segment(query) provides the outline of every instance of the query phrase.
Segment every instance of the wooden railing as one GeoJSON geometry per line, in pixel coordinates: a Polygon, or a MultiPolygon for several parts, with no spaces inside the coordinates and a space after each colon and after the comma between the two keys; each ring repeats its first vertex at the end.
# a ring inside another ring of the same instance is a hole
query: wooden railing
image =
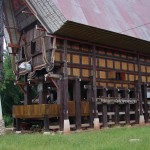
{"type": "MultiPolygon", "coordinates": [[[[59,117],[60,115],[60,105],[58,104],[37,104],[35,105],[27,105],[13,106],[13,117],[16,118],[42,118],[46,115],[50,118],[55,117],[59,117]]],[[[81,115],[84,116],[89,116],[89,102],[81,102],[81,115]]],[[[68,104],[68,110],[69,116],[75,116],[76,111],[75,106],[75,101],[69,101],[68,104]]]]}

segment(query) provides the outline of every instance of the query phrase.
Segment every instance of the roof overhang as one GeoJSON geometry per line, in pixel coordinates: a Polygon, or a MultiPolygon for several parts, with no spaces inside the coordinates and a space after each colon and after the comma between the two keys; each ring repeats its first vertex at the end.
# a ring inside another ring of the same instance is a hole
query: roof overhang
{"type": "Polygon", "coordinates": [[[108,46],[113,47],[120,49],[125,49],[131,51],[137,52],[137,51],[146,53],[150,53],[150,42],[140,39],[135,38],[125,35],[109,31],[92,27],[85,25],[69,21],[67,21],[59,30],[54,33],[55,34],[68,37],[82,40],[87,41],[91,43],[95,43],[108,46]]]}

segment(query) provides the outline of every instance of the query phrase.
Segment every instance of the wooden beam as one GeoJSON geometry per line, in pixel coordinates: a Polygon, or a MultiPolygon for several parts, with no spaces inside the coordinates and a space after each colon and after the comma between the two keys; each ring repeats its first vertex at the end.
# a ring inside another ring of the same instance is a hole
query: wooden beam
{"type": "Polygon", "coordinates": [[[44,131],[47,132],[49,131],[49,119],[47,115],[45,115],[44,118],[44,131]]]}
{"type": "Polygon", "coordinates": [[[108,104],[104,103],[102,105],[102,117],[103,123],[103,127],[108,127],[107,113],[107,105],[108,104]]]}
{"type": "Polygon", "coordinates": [[[11,43],[8,43],[8,47],[20,49],[20,45],[11,43]]]}
{"type": "Polygon", "coordinates": [[[140,57],[139,51],[137,55],[138,71],[138,82],[137,87],[139,102],[139,109],[140,115],[143,115],[143,111],[142,100],[142,94],[141,85],[142,81],[141,70],[140,57]]]}
{"type": "Polygon", "coordinates": [[[92,91],[93,89],[92,94],[92,100],[93,104],[94,116],[96,118],[98,118],[97,103],[96,104],[97,93],[96,78],[96,52],[95,45],[93,45],[93,57],[92,62],[93,60],[93,87],[92,91]]]}
{"type": "Polygon", "coordinates": [[[64,40],[64,69],[63,76],[64,74],[63,79],[63,86],[64,96],[63,94],[64,98],[64,119],[68,119],[68,77],[67,62],[67,40],[64,40]]]}
{"type": "Polygon", "coordinates": [[[38,85],[39,101],[39,104],[47,104],[48,103],[47,100],[46,95],[47,97],[47,91],[45,86],[43,82],[40,82],[38,85]]]}
{"type": "Polygon", "coordinates": [[[93,128],[94,127],[93,122],[94,118],[93,113],[92,100],[92,92],[91,83],[90,81],[89,86],[87,90],[87,99],[89,102],[90,116],[90,127],[93,128]]]}
{"type": "Polygon", "coordinates": [[[75,100],[76,110],[76,129],[79,130],[81,129],[81,88],[79,78],[76,78],[74,83],[73,90],[73,99],[75,100]]]}
{"type": "MultiPolygon", "coordinates": [[[[114,115],[115,119],[114,118],[115,122],[115,125],[119,125],[119,120],[120,122],[119,117],[119,105],[120,104],[116,103],[114,105],[115,117],[114,115]]],[[[114,88],[114,96],[117,97],[118,97],[118,89],[116,88],[114,88]]]]}
{"type": "Polygon", "coordinates": [[[64,98],[63,93],[64,95],[63,88],[63,80],[61,79],[59,80],[58,81],[58,86],[59,88],[57,90],[57,96],[58,104],[60,104],[60,108],[59,121],[60,131],[63,131],[64,127],[64,100],[63,96],[64,98]]]}
{"type": "MultiPolygon", "coordinates": [[[[24,89],[25,93],[24,91],[24,105],[28,105],[32,104],[31,94],[32,92],[31,91],[31,87],[27,84],[26,84],[23,89],[24,89]]],[[[27,74],[24,79],[25,83],[27,82],[27,74]]]]}
{"type": "MultiPolygon", "coordinates": [[[[130,123],[130,104],[128,103],[126,104],[125,105],[125,112],[126,124],[129,125],[130,123]]],[[[125,91],[125,98],[128,99],[130,97],[128,96],[129,92],[127,88],[125,91]]]]}
{"type": "Polygon", "coordinates": [[[142,96],[144,103],[144,113],[145,123],[148,123],[148,114],[149,116],[148,111],[147,97],[147,84],[144,83],[142,86],[142,96]]]}
{"type": "Polygon", "coordinates": [[[16,120],[16,131],[20,131],[20,119],[18,118],[14,119],[16,120]]]}

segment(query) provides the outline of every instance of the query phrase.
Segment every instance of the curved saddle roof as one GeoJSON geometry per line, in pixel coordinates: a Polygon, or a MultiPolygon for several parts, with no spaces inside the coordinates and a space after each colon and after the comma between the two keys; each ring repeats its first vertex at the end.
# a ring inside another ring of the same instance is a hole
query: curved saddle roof
{"type": "Polygon", "coordinates": [[[61,35],[93,42],[98,43],[109,45],[117,47],[121,47],[134,50],[140,50],[144,49],[147,53],[149,51],[150,43],[149,44],[150,36],[150,15],[149,11],[150,5],[150,1],[148,0],[89,0],[25,0],[28,5],[37,18],[46,29],[49,33],[61,35]]]}

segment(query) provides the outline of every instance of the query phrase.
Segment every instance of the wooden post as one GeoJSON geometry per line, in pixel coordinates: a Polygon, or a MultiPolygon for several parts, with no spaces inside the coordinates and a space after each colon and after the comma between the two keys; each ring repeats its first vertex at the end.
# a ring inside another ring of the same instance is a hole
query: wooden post
{"type": "Polygon", "coordinates": [[[21,133],[20,128],[20,119],[18,118],[14,119],[16,120],[16,133],[21,133]]]}
{"type": "Polygon", "coordinates": [[[148,123],[148,110],[147,97],[147,84],[144,83],[142,86],[142,93],[144,104],[144,113],[145,123],[148,123]]]}
{"type": "Polygon", "coordinates": [[[49,132],[49,119],[47,115],[44,115],[44,130],[45,132],[49,132]]]}
{"type": "Polygon", "coordinates": [[[73,99],[75,100],[76,108],[76,129],[79,130],[81,129],[81,90],[79,78],[76,78],[75,81],[73,88],[73,99]]]}
{"type": "Polygon", "coordinates": [[[63,91],[63,81],[61,78],[59,81],[58,79],[58,83],[57,96],[58,104],[60,104],[60,112],[59,117],[60,115],[59,119],[60,131],[63,131],[64,127],[64,106],[63,91]]]}
{"type": "MultiPolygon", "coordinates": [[[[104,103],[102,105],[102,117],[103,123],[103,127],[108,127],[108,123],[107,114],[107,105],[108,104],[104,103]]],[[[103,89],[103,96],[106,97],[107,95],[106,89],[103,89]]]]}
{"type": "Polygon", "coordinates": [[[38,88],[39,98],[39,104],[47,104],[46,93],[47,95],[46,90],[44,84],[42,82],[38,84],[38,88]]]}
{"type": "Polygon", "coordinates": [[[68,116],[68,77],[67,62],[67,40],[64,40],[64,65],[63,80],[63,90],[64,96],[63,94],[64,98],[63,96],[64,100],[64,132],[70,132],[70,124],[68,116]]]}
{"type": "Polygon", "coordinates": [[[92,97],[92,90],[91,85],[89,82],[89,86],[87,90],[87,100],[89,101],[89,105],[90,109],[89,107],[90,113],[90,127],[93,128],[94,127],[93,122],[94,118],[93,114],[93,110],[92,97]]]}
{"type": "Polygon", "coordinates": [[[115,103],[115,125],[119,125],[119,104],[117,103],[115,103]]]}
{"type": "MultiPolygon", "coordinates": [[[[125,105],[125,110],[126,124],[129,125],[130,123],[130,105],[131,104],[127,103],[125,105]]],[[[129,99],[129,95],[128,97],[129,92],[127,88],[125,91],[125,98],[128,99],[129,99]]]]}
{"type": "MultiPolygon", "coordinates": [[[[138,124],[139,124],[139,105],[138,101],[135,105],[135,123],[138,124]]],[[[137,88],[136,86],[134,93],[136,94],[134,94],[136,99],[138,99],[138,93],[137,88]]]]}
{"type": "Polygon", "coordinates": [[[107,105],[108,104],[104,103],[102,105],[102,113],[103,123],[103,127],[108,127],[108,123],[107,114],[107,105]]]}
{"type": "Polygon", "coordinates": [[[142,104],[143,106],[142,101],[142,93],[141,86],[142,80],[141,73],[141,69],[140,58],[139,51],[137,56],[138,70],[138,83],[137,88],[138,92],[139,104],[139,114],[140,114],[139,118],[139,122],[140,124],[144,124],[145,123],[144,118],[143,112],[143,108],[142,104]]]}
{"type": "Polygon", "coordinates": [[[95,129],[99,129],[100,127],[99,118],[98,117],[97,104],[96,100],[97,96],[97,92],[96,79],[96,52],[95,45],[93,45],[93,60],[92,58],[93,62],[93,81],[92,96],[93,107],[94,119],[94,127],[95,129]]]}
{"type": "MultiPolygon", "coordinates": [[[[28,85],[27,84],[24,88],[24,89],[26,93],[24,93],[24,105],[28,105],[32,104],[31,93],[31,87],[28,85]]],[[[27,82],[27,77],[26,75],[24,81],[27,82]]]]}
{"type": "MultiPolygon", "coordinates": [[[[114,108],[115,112],[115,125],[117,125],[118,127],[119,123],[119,104],[117,103],[114,104],[115,106],[114,105],[115,109],[114,108]]],[[[115,88],[114,91],[114,95],[117,99],[118,95],[118,89],[115,88]]]]}

